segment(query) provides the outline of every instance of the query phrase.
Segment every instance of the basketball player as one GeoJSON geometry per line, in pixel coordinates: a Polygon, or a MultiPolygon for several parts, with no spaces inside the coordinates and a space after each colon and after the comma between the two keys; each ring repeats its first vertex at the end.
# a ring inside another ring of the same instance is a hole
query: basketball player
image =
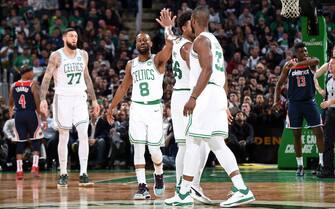
{"type": "Polygon", "coordinates": [[[324,167],[316,174],[320,178],[335,178],[334,171],[334,164],[333,166],[334,158],[334,150],[335,128],[334,130],[335,124],[335,46],[332,51],[331,58],[328,63],[323,64],[316,72],[314,76],[315,86],[317,91],[324,97],[325,97],[324,101],[320,104],[321,108],[325,109],[324,132],[325,147],[324,152],[324,167]],[[325,89],[321,88],[318,82],[318,78],[326,73],[325,82],[325,89]]]}
{"type": "Polygon", "coordinates": [[[255,200],[251,191],[245,186],[234,155],[225,143],[225,139],[228,135],[227,97],[224,87],[226,78],[225,75],[223,52],[220,44],[212,33],[208,33],[209,12],[207,7],[199,6],[192,12],[191,23],[192,29],[195,33],[196,37],[190,51],[190,79],[189,81],[192,92],[187,102],[184,107],[183,114],[189,117],[189,123],[187,129],[186,149],[184,163],[183,177],[180,188],[176,190],[175,196],[169,199],[165,200],[165,204],[178,206],[193,205],[193,200],[190,195],[190,188],[199,164],[199,150],[202,143],[207,143],[216,156],[221,165],[232,179],[233,184],[232,195],[228,200],[221,203],[220,207],[231,207],[247,203],[255,200]]]}
{"type": "Polygon", "coordinates": [[[31,171],[34,177],[39,177],[39,169],[38,165],[39,161],[40,143],[40,139],[43,138],[43,134],[41,128],[39,117],[40,110],[39,109],[40,100],[39,95],[39,86],[33,81],[34,75],[32,66],[23,65],[20,70],[21,79],[13,84],[10,91],[9,99],[10,115],[13,116],[13,109],[15,106],[15,114],[14,118],[15,124],[15,132],[19,140],[16,146],[16,158],[17,166],[16,179],[21,181],[24,177],[22,166],[23,164],[22,159],[22,155],[25,148],[25,144],[27,140],[31,140],[33,156],[33,163],[31,171]]]}
{"type": "MultiPolygon", "coordinates": [[[[163,179],[163,174],[162,153],[159,146],[163,143],[162,110],[161,99],[163,94],[163,90],[162,86],[166,62],[170,59],[172,50],[171,30],[166,28],[166,34],[171,34],[166,37],[165,45],[162,50],[156,54],[151,54],[152,43],[149,35],[143,32],[137,35],[136,40],[136,47],[139,52],[139,56],[127,63],[125,71],[125,76],[121,84],[117,90],[108,110],[108,121],[112,124],[114,120],[113,113],[118,104],[119,104],[131,85],[132,85],[132,102],[130,107],[129,130],[129,138],[134,147],[134,160],[135,168],[138,184],[138,190],[134,196],[134,200],[142,199],[146,199],[150,198],[146,182],[145,171],[145,160],[144,156],[145,150],[145,145],[147,145],[155,168],[154,179],[154,193],[157,197],[163,195],[165,189],[163,179]]],[[[163,27],[168,27],[172,25],[171,12],[166,9],[161,10],[160,20],[156,19],[163,27]]]]}
{"type": "Polygon", "coordinates": [[[47,68],[42,82],[41,91],[41,111],[46,115],[48,111],[48,106],[46,98],[51,78],[54,77],[55,93],[53,104],[53,116],[59,132],[59,137],[58,152],[60,167],[60,175],[58,181],[58,186],[66,187],[68,183],[67,165],[68,149],[69,131],[73,125],[77,128],[79,142],[79,153],[80,169],[79,186],[85,186],[94,185],[89,180],[87,173],[87,166],[89,150],[88,139],[88,127],[89,119],[86,89],[92,101],[93,112],[98,115],[100,107],[97,102],[91,78],[90,77],[87,65],[88,61],[88,55],[86,51],[77,48],[77,44],[78,36],[76,31],[72,28],[68,28],[63,33],[63,37],[64,47],[59,49],[51,54],[49,60],[47,68]]]}
{"type": "Polygon", "coordinates": [[[320,170],[323,165],[323,160],[324,142],[321,117],[314,98],[315,94],[314,74],[316,67],[319,63],[319,59],[308,57],[307,49],[303,43],[297,43],[295,47],[295,54],[297,58],[288,61],[284,66],[275,89],[274,102],[274,108],[276,109],[280,108],[280,101],[281,87],[288,78],[288,112],[286,124],[288,128],[292,129],[294,137],[294,146],[298,168],[296,172],[296,176],[304,176],[304,171],[302,153],[302,148],[301,135],[303,122],[303,118],[305,118],[309,127],[311,127],[314,135],[316,136],[319,153],[319,166],[318,170],[320,170]]]}
{"type": "MultiPolygon", "coordinates": [[[[189,78],[189,51],[195,35],[192,33],[191,22],[190,22],[192,11],[186,11],[180,15],[177,22],[180,30],[182,32],[182,36],[177,39],[173,42],[173,50],[172,54],[173,64],[173,70],[175,81],[174,87],[171,99],[171,111],[174,135],[176,142],[178,145],[178,152],[176,158],[176,180],[177,184],[180,182],[183,170],[183,165],[185,150],[185,141],[186,139],[185,132],[189,118],[183,116],[183,107],[187,101],[190,95],[189,78]]],[[[203,143],[200,148],[200,160],[198,172],[196,173],[191,190],[191,195],[194,199],[207,204],[211,203],[211,200],[203,194],[200,184],[201,175],[207,161],[208,155],[210,151],[207,143],[203,143]]]]}

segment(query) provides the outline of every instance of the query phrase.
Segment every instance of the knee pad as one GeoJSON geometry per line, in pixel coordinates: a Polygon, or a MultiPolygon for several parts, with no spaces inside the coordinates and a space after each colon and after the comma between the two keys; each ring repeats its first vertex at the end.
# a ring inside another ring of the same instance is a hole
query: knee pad
{"type": "Polygon", "coordinates": [[[157,164],[161,164],[162,162],[162,154],[161,150],[159,146],[148,146],[150,154],[151,154],[151,158],[153,162],[157,165],[157,164]]]}

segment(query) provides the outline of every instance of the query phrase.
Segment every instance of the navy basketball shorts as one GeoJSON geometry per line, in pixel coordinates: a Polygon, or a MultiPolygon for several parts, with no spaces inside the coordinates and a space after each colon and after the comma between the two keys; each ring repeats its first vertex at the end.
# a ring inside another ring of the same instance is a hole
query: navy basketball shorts
{"type": "Polygon", "coordinates": [[[289,101],[288,106],[288,112],[286,120],[286,127],[292,129],[298,129],[302,128],[303,124],[303,120],[304,118],[307,122],[308,127],[311,128],[315,127],[322,126],[322,121],[320,113],[316,103],[314,100],[309,100],[307,101],[289,101]]]}
{"type": "Polygon", "coordinates": [[[36,139],[38,139],[43,138],[43,134],[40,126],[40,122],[37,114],[36,111],[29,111],[25,110],[27,111],[17,111],[15,114],[15,125],[16,133],[18,136],[19,140],[36,139]]]}

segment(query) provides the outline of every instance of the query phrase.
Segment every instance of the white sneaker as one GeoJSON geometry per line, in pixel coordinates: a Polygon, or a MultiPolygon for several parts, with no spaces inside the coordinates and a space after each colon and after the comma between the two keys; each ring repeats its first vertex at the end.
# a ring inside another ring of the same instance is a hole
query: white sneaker
{"type": "Polygon", "coordinates": [[[188,192],[185,194],[181,194],[179,190],[176,190],[176,195],[171,198],[167,199],[164,201],[165,205],[170,206],[193,206],[193,199],[190,195],[190,192],[188,192]]]}
{"type": "Polygon", "coordinates": [[[255,200],[255,198],[253,194],[249,188],[248,188],[244,190],[238,190],[238,191],[233,193],[233,194],[229,199],[225,201],[220,203],[220,207],[232,207],[244,204],[249,203],[255,200]]]}
{"type": "Polygon", "coordinates": [[[191,191],[190,195],[191,197],[199,202],[200,202],[204,204],[213,204],[211,200],[211,199],[204,195],[203,191],[201,187],[191,186],[191,191]]]}

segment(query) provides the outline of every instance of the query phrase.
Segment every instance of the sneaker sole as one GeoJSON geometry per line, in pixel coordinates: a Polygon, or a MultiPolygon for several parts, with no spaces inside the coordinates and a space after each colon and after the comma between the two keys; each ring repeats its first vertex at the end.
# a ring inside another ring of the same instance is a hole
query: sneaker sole
{"type": "Polygon", "coordinates": [[[68,187],[67,183],[66,185],[57,184],[57,187],[64,188],[68,187]]]}
{"type": "Polygon", "coordinates": [[[77,184],[81,187],[89,187],[94,185],[94,183],[92,182],[88,182],[90,183],[79,183],[77,184]]]}
{"type": "Polygon", "coordinates": [[[179,202],[167,203],[165,201],[165,205],[170,206],[192,206],[195,204],[193,202],[183,203],[179,202]]]}
{"type": "Polygon", "coordinates": [[[254,197],[247,198],[244,200],[240,200],[237,202],[225,205],[221,205],[220,203],[220,207],[224,208],[233,207],[249,203],[255,201],[255,197],[253,196],[254,197]]]}
{"type": "Polygon", "coordinates": [[[149,196],[137,197],[133,197],[133,200],[146,200],[151,198],[150,194],[149,196]]]}
{"type": "Polygon", "coordinates": [[[163,196],[163,195],[165,191],[165,186],[161,189],[156,189],[154,185],[153,192],[154,190],[154,194],[156,197],[160,197],[163,196]]]}
{"type": "Polygon", "coordinates": [[[200,193],[192,187],[191,188],[191,194],[190,192],[191,197],[201,203],[209,205],[211,205],[214,203],[211,200],[211,199],[204,195],[200,193]]]}

